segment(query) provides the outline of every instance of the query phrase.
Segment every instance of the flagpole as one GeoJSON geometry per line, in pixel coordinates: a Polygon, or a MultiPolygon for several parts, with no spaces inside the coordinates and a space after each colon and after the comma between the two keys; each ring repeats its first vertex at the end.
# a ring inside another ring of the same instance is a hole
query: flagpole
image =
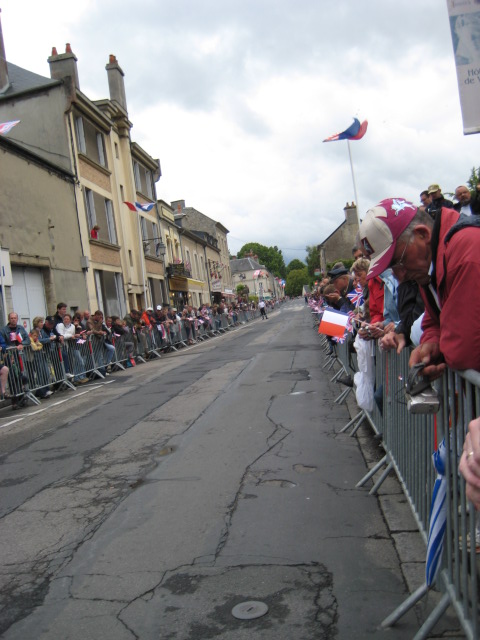
{"type": "Polygon", "coordinates": [[[141,267],[143,284],[144,302],[144,308],[146,309],[148,305],[147,300],[146,288],[145,281],[145,262],[143,246],[143,239],[141,231],[140,218],[140,213],[137,211],[138,232],[139,236],[139,244],[141,267]]]}
{"type": "Polygon", "coordinates": [[[354,193],[355,201],[357,216],[357,222],[360,227],[359,205],[355,179],[353,164],[350,144],[350,140],[347,139],[348,150],[350,163],[354,193]]]}

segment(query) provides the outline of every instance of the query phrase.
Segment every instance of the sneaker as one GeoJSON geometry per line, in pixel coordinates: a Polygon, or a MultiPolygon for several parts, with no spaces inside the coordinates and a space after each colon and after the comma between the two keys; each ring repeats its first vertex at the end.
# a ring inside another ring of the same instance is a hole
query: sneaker
{"type": "Polygon", "coordinates": [[[88,383],[89,379],[85,377],[85,378],[80,379],[76,381],[78,384],[82,385],[88,383]]]}
{"type": "Polygon", "coordinates": [[[45,393],[45,394],[44,398],[48,398],[49,397],[52,395],[53,395],[53,391],[49,390],[45,393]]]}
{"type": "Polygon", "coordinates": [[[74,378],[74,375],[70,373],[66,373],[66,377],[69,381],[70,380],[74,378]]]}

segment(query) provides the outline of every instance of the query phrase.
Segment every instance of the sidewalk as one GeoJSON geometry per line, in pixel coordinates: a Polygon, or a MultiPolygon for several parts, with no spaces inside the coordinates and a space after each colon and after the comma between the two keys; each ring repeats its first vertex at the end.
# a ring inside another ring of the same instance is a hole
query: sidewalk
{"type": "MultiPolygon", "coordinates": [[[[425,568],[426,544],[420,533],[410,506],[394,471],[391,472],[378,489],[377,498],[371,495],[372,499],[377,499],[399,559],[401,572],[408,589],[405,599],[425,583],[425,568]]],[[[385,452],[381,445],[381,440],[376,436],[368,423],[364,422],[355,435],[368,469],[372,469],[384,456],[385,452]]],[[[429,638],[465,638],[464,633],[451,606],[434,628],[429,638]]],[[[433,589],[413,608],[420,627],[435,607],[443,594],[433,589]]],[[[353,393],[349,393],[345,403],[351,419],[360,411],[353,393]]],[[[383,472],[385,467],[382,467],[365,486],[369,491],[383,472]]],[[[346,388],[341,384],[332,383],[334,398],[346,388]]],[[[394,611],[387,612],[385,617],[394,611]]],[[[401,624],[402,618],[397,624],[401,624]]]]}

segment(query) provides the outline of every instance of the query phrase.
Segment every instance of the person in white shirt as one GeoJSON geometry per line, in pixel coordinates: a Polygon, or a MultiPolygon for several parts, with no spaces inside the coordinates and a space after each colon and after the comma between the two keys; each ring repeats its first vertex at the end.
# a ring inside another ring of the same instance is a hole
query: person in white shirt
{"type": "Polygon", "coordinates": [[[261,299],[258,304],[258,309],[259,307],[262,319],[262,320],[267,319],[268,319],[268,317],[266,313],[266,305],[264,300],[262,299],[261,299]]]}

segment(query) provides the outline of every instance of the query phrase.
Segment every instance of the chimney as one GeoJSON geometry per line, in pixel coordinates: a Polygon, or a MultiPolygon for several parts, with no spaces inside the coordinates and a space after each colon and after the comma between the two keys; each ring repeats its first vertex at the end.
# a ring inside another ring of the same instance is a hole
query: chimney
{"type": "Polygon", "coordinates": [[[176,201],[171,201],[171,206],[174,211],[174,215],[178,215],[182,214],[185,208],[185,200],[180,200],[176,201]]]}
{"type": "Polygon", "coordinates": [[[50,75],[52,79],[63,80],[70,78],[74,88],[79,90],[80,88],[77,66],[77,59],[72,51],[70,43],[67,43],[65,53],[63,54],[58,54],[55,47],[52,48],[52,55],[47,59],[50,66],[50,75]]]}
{"type": "Polygon", "coordinates": [[[3,34],[0,19],[0,94],[5,93],[10,85],[6,58],[3,38],[3,34]]]}
{"type": "Polygon", "coordinates": [[[106,66],[110,96],[111,101],[116,101],[127,113],[127,105],[124,81],[124,73],[119,65],[115,55],[110,54],[109,58],[109,62],[106,66]]]}
{"type": "Polygon", "coordinates": [[[357,210],[356,204],[353,201],[350,205],[347,201],[345,208],[344,206],[345,218],[347,224],[354,224],[358,225],[357,210]]]}

